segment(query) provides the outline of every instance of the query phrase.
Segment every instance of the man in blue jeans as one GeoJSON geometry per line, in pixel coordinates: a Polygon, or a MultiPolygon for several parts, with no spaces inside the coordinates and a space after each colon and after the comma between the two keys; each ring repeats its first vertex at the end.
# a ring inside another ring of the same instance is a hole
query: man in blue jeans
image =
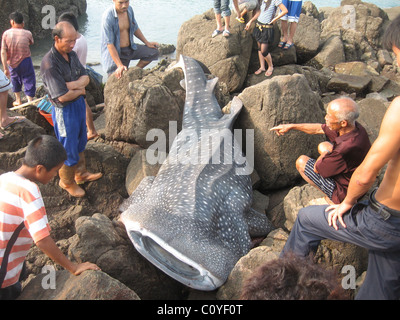
{"type": "MultiPolygon", "coordinates": [[[[346,198],[340,204],[331,206],[312,206],[301,209],[281,256],[289,252],[304,256],[316,250],[322,239],[329,239],[356,244],[369,250],[368,268],[365,280],[357,295],[356,299],[389,299],[398,300],[400,296],[400,122],[400,97],[396,97],[388,108],[382,123],[379,135],[362,163],[355,171],[351,178],[346,198]],[[379,187],[371,193],[368,202],[357,202],[359,198],[371,188],[379,172],[387,163],[387,168],[383,179],[379,187]]],[[[400,15],[392,23],[385,32],[384,41],[385,47],[392,50],[396,55],[398,63],[400,63],[400,15]]]]}
{"type": "Polygon", "coordinates": [[[103,69],[109,75],[115,72],[116,77],[119,79],[128,68],[131,60],[139,60],[137,67],[143,68],[148,65],[151,61],[157,60],[159,55],[158,48],[159,44],[156,42],[149,42],[142,33],[134,16],[133,8],[129,5],[129,0],[113,0],[114,5],[108,8],[104,13],[102,19],[102,39],[101,52],[103,69]],[[134,36],[144,43],[144,45],[134,43],[134,36]]]}

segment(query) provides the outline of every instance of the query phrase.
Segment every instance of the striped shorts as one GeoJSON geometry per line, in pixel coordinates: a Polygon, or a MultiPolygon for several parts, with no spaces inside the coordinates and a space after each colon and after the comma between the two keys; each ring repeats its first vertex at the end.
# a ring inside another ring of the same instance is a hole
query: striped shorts
{"type": "Polygon", "coordinates": [[[316,160],[310,158],[307,162],[306,164],[304,173],[311,181],[315,183],[320,190],[330,198],[328,199],[332,199],[332,195],[336,185],[335,181],[331,178],[325,178],[323,177],[319,174],[314,172],[314,166],[316,162],[316,160]]]}

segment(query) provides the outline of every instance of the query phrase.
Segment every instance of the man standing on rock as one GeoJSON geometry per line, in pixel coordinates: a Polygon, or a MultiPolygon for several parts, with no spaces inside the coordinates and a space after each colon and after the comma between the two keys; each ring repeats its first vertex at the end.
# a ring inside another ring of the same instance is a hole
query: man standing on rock
{"type": "Polygon", "coordinates": [[[41,73],[43,82],[54,107],[52,112],[52,116],[56,137],[63,145],[67,152],[67,159],[59,171],[60,181],[59,185],[75,197],[84,197],[85,191],[77,185],[90,181],[94,181],[102,177],[102,173],[93,174],[86,171],[84,152],[87,141],[86,122],[85,87],[89,82],[89,78],[77,55],[73,50],[77,37],[77,33],[75,29],[69,22],[64,21],[58,23],[55,27],[52,34],[54,40],[54,44],[50,51],[44,56],[41,66],[41,73]]]}
{"type": "Polygon", "coordinates": [[[143,68],[148,65],[151,61],[157,60],[159,55],[158,48],[159,44],[156,42],[149,42],[142,33],[135,19],[133,9],[129,4],[129,0],[113,0],[114,5],[107,9],[104,13],[102,19],[102,43],[101,47],[102,63],[105,72],[109,75],[115,72],[117,79],[121,78],[123,72],[127,70],[131,60],[139,60],[137,67],[143,68]],[[135,44],[134,39],[135,35],[145,45],[135,44]]]}
{"type": "Polygon", "coordinates": [[[277,135],[283,135],[291,130],[298,130],[310,134],[325,134],[331,142],[323,142],[318,148],[320,155],[317,160],[311,158],[305,155],[301,155],[296,162],[296,167],[301,175],[307,182],[323,192],[327,196],[327,200],[329,204],[339,203],[345,198],[349,181],[355,169],[360,165],[367,153],[371,145],[366,130],[356,120],[359,115],[359,109],[355,101],[346,97],[334,100],[327,106],[327,113],[325,117],[326,124],[311,123],[295,124],[283,124],[275,127],[269,130],[276,131],[277,135]]]}
{"type": "MultiPolygon", "coordinates": [[[[361,165],[356,169],[351,179],[346,197],[339,205],[327,206],[311,206],[300,210],[296,221],[281,256],[290,251],[301,256],[305,256],[316,250],[322,238],[352,243],[365,248],[369,250],[367,275],[355,299],[386,299],[399,300],[400,296],[400,122],[400,97],[396,97],[388,108],[382,122],[379,134],[361,165]],[[379,187],[371,192],[369,201],[357,202],[360,197],[369,191],[375,181],[378,174],[385,165],[387,165],[384,177],[379,187]]],[[[391,24],[386,31],[384,37],[385,48],[393,50],[400,65],[400,15],[391,24]]]]}

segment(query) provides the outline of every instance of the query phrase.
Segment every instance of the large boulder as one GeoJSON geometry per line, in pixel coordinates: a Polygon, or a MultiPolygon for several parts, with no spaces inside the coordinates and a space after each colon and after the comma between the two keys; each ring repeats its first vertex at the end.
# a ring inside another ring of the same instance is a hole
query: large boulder
{"type": "Polygon", "coordinates": [[[229,276],[225,284],[218,289],[217,294],[217,300],[239,300],[245,282],[257,268],[267,262],[278,258],[286,242],[288,236],[286,232],[281,229],[276,229],[270,233],[266,239],[257,247],[249,251],[249,253],[241,258],[236,264],[229,276]]]}
{"type": "Polygon", "coordinates": [[[74,0],[68,1],[50,0],[0,0],[0,6],[2,9],[0,12],[0,34],[10,27],[8,16],[12,11],[19,11],[24,15],[25,28],[31,31],[35,39],[36,38],[43,38],[46,36],[50,35],[51,31],[54,26],[50,27],[49,24],[57,22],[57,18],[64,12],[72,12],[77,16],[83,15],[86,12],[87,4],[86,0],[74,0]],[[55,15],[53,18],[53,12],[55,15]]]}
{"type": "Polygon", "coordinates": [[[117,140],[138,144],[143,148],[147,148],[155,142],[147,138],[148,132],[152,129],[159,129],[169,137],[169,122],[174,121],[178,123],[178,129],[181,125],[182,113],[184,102],[184,93],[183,89],[179,87],[179,82],[183,77],[179,70],[175,69],[168,73],[156,71],[152,72],[135,67],[128,70],[121,79],[117,79],[114,75],[109,78],[104,89],[105,103],[106,128],[105,133],[107,140],[117,140]]]}
{"type": "Polygon", "coordinates": [[[211,35],[216,26],[215,16],[213,10],[212,9],[200,15],[195,16],[189,20],[183,23],[179,31],[177,45],[177,57],[181,54],[191,57],[200,61],[206,65],[212,73],[219,78],[222,82],[226,83],[230,92],[237,92],[242,86],[247,73],[253,42],[251,32],[244,30],[244,25],[237,22],[231,18],[231,35],[226,38],[220,35],[212,39],[211,35]]]}
{"type": "Polygon", "coordinates": [[[347,61],[358,60],[366,53],[370,55],[374,55],[376,50],[381,47],[383,32],[389,21],[387,14],[384,11],[373,4],[363,2],[359,0],[345,0],[341,2],[341,6],[333,9],[325,19],[321,23],[321,38],[323,42],[334,35],[341,37],[344,44],[346,59],[347,61]]]}
{"type": "Polygon", "coordinates": [[[183,285],[169,277],[145,259],[137,252],[127,236],[124,226],[118,221],[112,221],[104,215],[100,214],[95,214],[90,217],[81,217],[76,220],[76,233],[71,240],[71,244],[68,250],[69,255],[74,259],[78,261],[89,261],[97,264],[101,269],[112,277],[118,280],[136,292],[141,299],[183,299],[183,285]]]}
{"type": "Polygon", "coordinates": [[[297,59],[299,64],[305,63],[316,55],[320,45],[320,40],[321,28],[319,20],[309,15],[301,14],[298,25],[293,41],[296,47],[297,59]]]}
{"type": "Polygon", "coordinates": [[[133,291],[119,281],[100,271],[84,271],[80,276],[75,276],[65,270],[53,272],[49,267],[49,272],[45,272],[37,276],[28,283],[24,288],[17,300],[140,300],[139,296],[133,291]]]}
{"type": "Polygon", "coordinates": [[[313,157],[317,156],[317,145],[324,137],[310,135],[294,130],[283,137],[278,137],[275,133],[270,131],[272,127],[284,123],[324,123],[324,114],[323,107],[320,97],[311,90],[304,75],[295,74],[291,76],[277,76],[245,89],[239,96],[244,105],[236,123],[236,127],[241,128],[244,134],[246,130],[254,130],[254,150],[249,149],[253,146],[246,146],[247,151],[247,157],[251,156],[248,152],[252,152],[254,156],[254,166],[261,180],[261,190],[279,189],[292,184],[299,176],[295,166],[295,161],[300,155],[305,154],[313,157]]]}

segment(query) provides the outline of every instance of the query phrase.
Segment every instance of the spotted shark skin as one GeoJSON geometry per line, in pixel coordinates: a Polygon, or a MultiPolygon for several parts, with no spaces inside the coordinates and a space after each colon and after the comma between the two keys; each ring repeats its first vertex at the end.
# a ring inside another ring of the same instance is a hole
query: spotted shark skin
{"type": "Polygon", "coordinates": [[[145,177],[137,188],[121,206],[121,219],[134,246],[142,255],[157,267],[176,280],[192,288],[205,291],[215,290],[225,282],[237,261],[251,249],[251,236],[265,236],[272,230],[272,226],[266,216],[251,209],[252,199],[252,188],[250,175],[237,173],[245,167],[246,163],[238,164],[234,157],[242,151],[238,144],[229,142],[234,140],[232,132],[233,123],[242,108],[242,102],[237,97],[232,101],[230,114],[223,114],[213,92],[218,79],[208,80],[199,64],[192,58],[181,56],[179,62],[174,66],[182,68],[185,76],[184,85],[186,92],[182,129],[173,142],[168,156],[161,166],[156,177],[145,177]],[[206,148],[209,152],[192,152],[210,137],[210,132],[220,135],[219,149],[213,146],[206,148]],[[231,157],[231,161],[213,161],[213,156],[220,156],[220,160],[226,160],[227,152],[231,157]],[[198,156],[197,163],[186,159],[198,156]]]}

